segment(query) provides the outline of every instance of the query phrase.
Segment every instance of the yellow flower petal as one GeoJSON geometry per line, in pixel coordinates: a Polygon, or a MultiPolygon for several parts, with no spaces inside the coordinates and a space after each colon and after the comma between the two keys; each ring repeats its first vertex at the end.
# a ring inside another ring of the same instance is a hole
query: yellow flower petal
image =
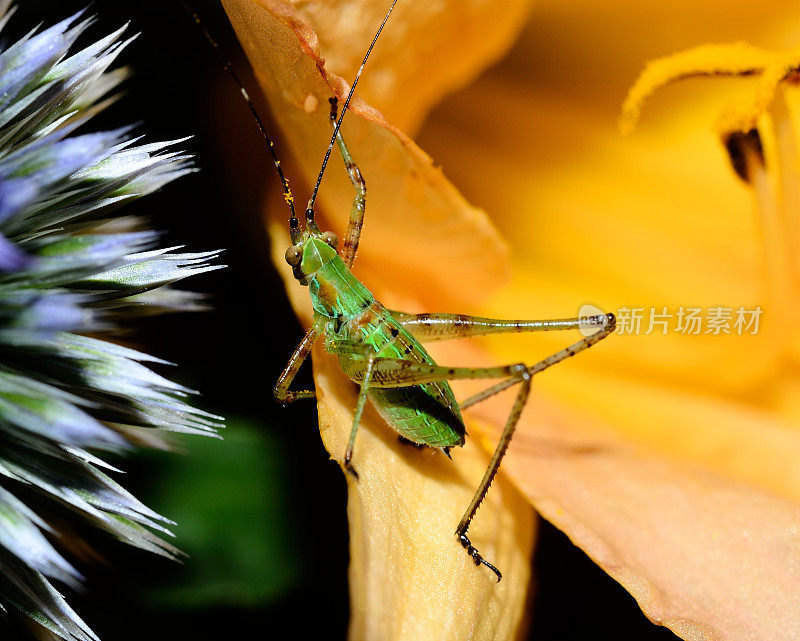
{"type": "MultiPolygon", "coordinates": [[[[796,317],[797,295],[775,299],[773,256],[762,243],[754,192],[732,178],[724,148],[708,130],[724,104],[752,94],[753,82],[708,93],[698,82],[659,98],[659,111],[635,137],[622,140],[614,133],[613,87],[620,87],[620,76],[605,70],[608,61],[646,47],[637,37],[642,22],[619,20],[631,4],[615,4],[582,14],[571,5],[550,6],[543,17],[548,28],[558,23],[571,46],[562,59],[551,56],[544,82],[527,86],[524,66],[510,63],[441,105],[419,138],[475,202],[492,207],[497,224],[512,241],[515,276],[481,310],[488,315],[522,317],[566,316],[588,302],[609,310],[625,305],[659,309],[663,306],[765,305],[764,323],[757,337],[659,335],[617,336],[534,382],[535,398],[509,452],[505,472],[529,495],[536,507],[629,588],[649,615],[688,638],[793,638],[798,628],[795,578],[785,570],[797,561],[796,535],[800,448],[796,394],[797,326],[781,319],[796,317]],[[572,23],[576,14],[601,26],[590,34],[572,23]],[[463,160],[467,148],[484,160],[479,173],[463,160]],[[744,542],[742,524],[757,523],[761,535],[744,542]],[[474,123],[456,137],[452,122],[474,123]],[[715,535],[723,554],[705,543],[715,535]],[[490,120],[480,116],[486,111],[504,115],[490,120]],[[564,407],[579,408],[585,415],[568,414],[564,407]],[[573,439],[576,451],[563,447],[573,439]]],[[[565,339],[554,334],[485,340],[498,360],[536,359],[564,345],[565,339]]],[[[766,139],[767,168],[783,164],[785,177],[797,179],[795,160],[782,159],[776,141],[766,139]]],[[[507,408],[476,407],[495,434],[507,408]]],[[[532,27],[519,49],[523,57],[549,32],[532,27]]],[[[636,5],[654,21],[661,5],[636,5]]],[[[777,189],[779,198],[791,203],[791,183],[777,189]]],[[[658,30],[657,37],[687,37],[683,31],[658,30]]],[[[791,238],[790,219],[777,229],[791,238]]],[[[783,273],[797,267],[781,259],[783,273]]],[[[764,11],[764,22],[777,21],[774,15],[764,11]]]]}
{"type": "MultiPolygon", "coordinates": [[[[789,366],[797,324],[781,320],[796,317],[800,298],[789,296],[768,305],[761,237],[752,190],[734,178],[724,149],[706,125],[716,117],[720,99],[713,95],[672,100],[673,116],[624,140],[615,132],[613,113],[576,107],[571,97],[550,96],[522,85],[522,73],[511,65],[479,81],[437,110],[420,138],[464,188],[469,199],[497,212],[494,220],[512,243],[515,276],[482,306],[481,313],[494,317],[536,318],[573,316],[584,302],[613,311],[625,306],[643,310],[640,336],[616,336],[536,381],[535,392],[592,412],[597,420],[653,451],[688,460],[800,500],[795,461],[800,460],[800,432],[797,421],[783,416],[779,407],[787,397],[776,394],[777,382],[789,366]],[[674,331],[675,315],[680,307],[749,306],[764,306],[763,322],[757,336],[691,336],[674,331]],[[649,312],[667,306],[673,328],[664,337],[658,328],[648,335],[649,312]],[[481,172],[464,160],[466,149],[484,159],[481,172]],[[454,135],[450,122],[474,122],[473,127],[454,135]],[[500,120],[481,119],[483,110],[504,115],[500,120]]],[[[570,338],[553,333],[489,338],[484,341],[499,362],[538,359],[563,347],[570,338]]]]}

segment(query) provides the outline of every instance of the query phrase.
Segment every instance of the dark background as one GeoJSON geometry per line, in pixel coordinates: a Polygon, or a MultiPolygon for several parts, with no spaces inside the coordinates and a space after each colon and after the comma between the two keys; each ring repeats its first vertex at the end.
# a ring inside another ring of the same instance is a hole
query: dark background
{"type": "MultiPolygon", "coordinates": [[[[92,124],[95,128],[137,123],[149,141],[196,136],[185,144],[201,170],[134,204],[128,211],[149,215],[156,228],[165,230],[164,245],[185,244],[191,251],[224,248],[226,269],[189,280],[186,287],[209,294],[212,312],[143,320],[126,340],[180,366],[163,373],[201,392],[200,406],[228,418],[224,441],[194,437],[177,442],[184,454],[146,452],[117,463],[128,472],[121,482],[148,505],[179,522],[177,545],[191,555],[180,564],[156,558],[91,532],[78,532],[89,539],[99,554],[76,562],[87,577],[85,594],[67,594],[70,603],[104,641],[238,638],[282,636],[283,630],[301,638],[344,639],[348,620],[345,485],[338,468],[323,449],[316,429],[313,403],[284,408],[271,401],[271,386],[302,334],[269,258],[268,240],[261,224],[259,182],[274,171],[247,109],[215,55],[176,0],[129,3],[95,0],[88,11],[98,17],[88,34],[96,39],[130,20],[129,32],[141,34],[119,59],[135,71],[125,86],[126,96],[92,124]]],[[[671,633],[646,621],[632,598],[558,531],[544,523],[534,562],[537,584],[529,637],[538,639],[675,639],[671,633]]],[[[41,23],[49,25],[86,6],[85,0],[23,0],[6,33],[6,41],[41,23]]],[[[198,0],[194,4],[225,53],[247,78],[246,65],[218,3],[198,0]]],[[[18,622],[0,620],[0,638],[27,639],[27,629],[18,622]]]]}

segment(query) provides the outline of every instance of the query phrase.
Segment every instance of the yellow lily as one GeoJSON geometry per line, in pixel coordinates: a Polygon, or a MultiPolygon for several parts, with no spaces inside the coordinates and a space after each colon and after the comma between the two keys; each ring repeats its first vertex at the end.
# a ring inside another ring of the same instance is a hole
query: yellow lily
{"type": "MultiPolygon", "coordinates": [[[[437,107],[417,138],[479,209],[469,204],[405,132],[415,130],[433,105],[497,58],[522,27],[527,1],[401,2],[370,61],[343,131],[368,183],[367,221],[355,272],[388,307],[414,311],[455,311],[513,319],[574,316],[585,302],[627,315],[627,330],[539,379],[499,479],[476,518],[473,542],[506,573],[501,585],[472,565],[451,534],[487,459],[504,419],[511,399],[502,396],[474,408],[467,418],[472,438],[451,464],[438,454],[405,449],[373,413],[367,413],[357,443],[358,482],[350,481],[352,639],[513,639],[523,619],[533,527],[531,503],[634,595],[647,616],[687,639],[792,639],[800,635],[800,414],[798,405],[797,252],[798,179],[791,97],[783,95],[795,58],[741,45],[734,64],[731,48],[703,48],[656,65],[632,91],[622,121],[634,122],[644,96],[675,77],[746,73],[754,78],[726,85],[724,98],[708,79],[656,99],[640,130],[625,139],[614,128],[627,86],[647,59],[705,41],[752,39],[781,48],[779,9],[743,3],[652,7],[636,3],[542,3],[506,62],[437,107]],[[758,331],[738,331],[732,316],[740,309],[760,313],[758,331]],[[688,309],[701,309],[705,324],[698,335],[685,330],[688,309]],[[728,333],[709,324],[713,310],[729,310],[728,333]],[[728,150],[708,129],[720,121],[728,150]],[[731,172],[729,153],[748,182],[731,172]],[[647,24],[664,27],[642,38],[647,24]]],[[[385,7],[366,1],[288,3],[283,0],[222,0],[305,179],[313,179],[330,135],[325,98],[343,95],[385,7]]],[[[313,357],[322,437],[332,456],[341,462],[356,396],[332,359],[317,349],[313,357]]],[[[439,363],[462,365],[536,360],[574,339],[552,334],[507,336],[432,349],[439,363]]],[[[324,224],[341,233],[352,194],[345,172],[332,166],[323,184],[324,224]]],[[[288,242],[284,210],[268,210],[277,266],[291,280],[282,258],[288,242]]],[[[310,319],[306,292],[290,281],[286,288],[302,320],[310,319]]]]}

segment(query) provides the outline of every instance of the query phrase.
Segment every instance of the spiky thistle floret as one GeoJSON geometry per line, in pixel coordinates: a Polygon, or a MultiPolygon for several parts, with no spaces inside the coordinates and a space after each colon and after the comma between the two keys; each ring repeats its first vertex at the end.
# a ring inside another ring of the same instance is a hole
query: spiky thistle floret
{"type": "MultiPolygon", "coordinates": [[[[58,538],[51,517],[81,519],[135,546],[172,557],[178,551],[153,532],[168,533],[169,521],[145,507],[102,471],[113,469],[90,451],[119,451],[149,440],[142,429],[149,427],[213,435],[219,418],[191,407],[183,400],[191,391],[158,375],[144,364],[164,362],[97,337],[116,328],[125,316],[198,306],[193,295],[163,287],[194,274],[219,268],[208,263],[218,252],[175,253],[178,248],[157,249],[158,234],[142,228],[139,219],[116,217],[115,210],[121,204],[151,192],[191,170],[187,156],[170,150],[175,142],[137,145],[127,129],[86,133],[77,130],[114,98],[108,96],[126,76],[126,70],[108,70],[115,58],[130,41],[121,39],[124,27],[76,53],[67,53],[91,21],[77,14],[47,29],[33,32],[0,52],[0,609],[22,611],[60,638],[85,640],[96,638],[49,581],[76,587],[81,577],[50,542],[58,538]]],[[[0,31],[10,17],[9,0],[0,0],[0,31]]]]}

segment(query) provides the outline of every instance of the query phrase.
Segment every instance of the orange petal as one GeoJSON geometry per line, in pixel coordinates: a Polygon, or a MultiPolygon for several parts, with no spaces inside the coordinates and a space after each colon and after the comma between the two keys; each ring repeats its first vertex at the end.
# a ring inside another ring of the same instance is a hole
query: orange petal
{"type": "MultiPolygon", "coordinates": [[[[390,20],[369,60],[369,69],[359,82],[359,94],[363,100],[383,113],[396,126],[413,135],[420,121],[442,97],[467,84],[486,66],[498,60],[516,38],[525,21],[532,0],[448,0],[434,3],[399,1],[395,7],[390,20]]],[[[311,0],[302,4],[302,14],[319,37],[319,47],[325,57],[326,70],[348,79],[353,78],[389,4],[372,0],[353,0],[332,3],[311,0]]]]}
{"type": "MultiPolygon", "coordinates": [[[[598,564],[632,593],[647,616],[654,622],[669,627],[685,640],[788,640],[800,637],[800,505],[682,463],[643,453],[615,438],[601,425],[561,411],[538,399],[527,410],[528,422],[515,437],[503,468],[543,515],[561,529],[598,564]]],[[[504,411],[500,399],[474,411],[495,425],[504,411]]]]}
{"type": "MultiPolygon", "coordinates": [[[[382,283],[396,292],[432,304],[455,306],[457,301],[474,300],[476,291],[489,291],[507,277],[507,246],[483,212],[469,205],[424,152],[373,108],[355,97],[342,130],[347,143],[366,180],[369,191],[364,241],[359,252],[358,271],[365,283],[382,283]],[[465,266],[455,283],[445,270],[436,267],[452,264],[465,266]]],[[[333,94],[343,100],[349,87],[342,78],[326,70],[315,32],[289,2],[278,0],[227,0],[223,2],[273,110],[307,181],[314,181],[330,137],[327,98],[333,94]]],[[[320,194],[332,228],[338,232],[343,230],[354,192],[335,150],[320,194]]],[[[386,28],[403,31],[405,24],[395,20],[386,28]]],[[[270,213],[285,219],[285,212],[278,210],[270,213]]],[[[405,88],[412,95],[414,87],[405,88]]]]}

